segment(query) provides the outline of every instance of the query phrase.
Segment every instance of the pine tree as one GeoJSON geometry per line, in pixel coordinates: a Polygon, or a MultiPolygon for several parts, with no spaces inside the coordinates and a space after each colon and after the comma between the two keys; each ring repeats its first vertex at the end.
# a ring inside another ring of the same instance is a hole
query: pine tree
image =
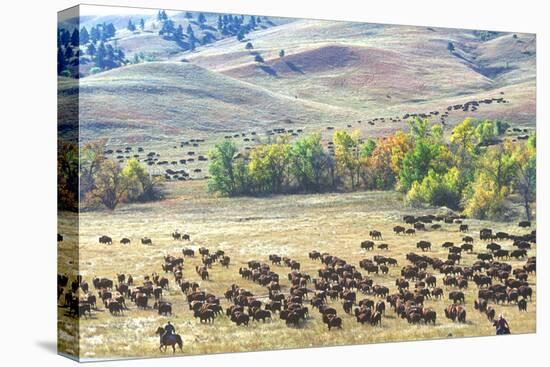
{"type": "Polygon", "coordinates": [[[92,58],[96,54],[96,50],[97,51],[95,46],[94,43],[90,43],[90,44],[87,49],[87,54],[91,56],[92,58]]]}
{"type": "Polygon", "coordinates": [[[66,31],[68,30],[63,29],[61,35],[61,42],[64,47],[66,47],[69,45],[71,37],[70,32],[66,31]]]}
{"type": "Polygon", "coordinates": [[[108,39],[114,37],[116,33],[116,29],[112,22],[107,25],[107,37],[108,39]]]}
{"type": "Polygon", "coordinates": [[[174,34],[173,36],[176,41],[183,39],[183,28],[181,24],[180,24],[174,32],[174,34]]]}
{"type": "Polygon", "coordinates": [[[79,34],[79,30],[76,28],[75,28],[71,36],[71,45],[78,47],[79,45],[80,38],[79,34]]]}
{"type": "Polygon", "coordinates": [[[63,51],[63,49],[60,45],[60,47],[58,47],[57,58],[57,71],[59,75],[66,67],[65,55],[63,51]]]}
{"type": "Polygon", "coordinates": [[[255,29],[257,25],[256,22],[256,18],[252,15],[251,17],[250,15],[249,23],[248,23],[250,28],[254,29],[254,27],[255,29]]]}
{"type": "Polygon", "coordinates": [[[65,50],[65,58],[68,62],[74,55],[73,48],[71,47],[67,47],[65,50]]]}
{"type": "Polygon", "coordinates": [[[100,37],[100,33],[98,28],[96,27],[92,27],[90,32],[90,36],[91,42],[95,44],[99,39],[100,37]]]}
{"type": "Polygon", "coordinates": [[[191,19],[193,18],[193,14],[190,12],[186,12],[185,14],[185,18],[187,19],[191,19]]]}
{"type": "Polygon", "coordinates": [[[140,23],[140,29],[143,30],[144,30],[145,24],[144,20],[145,19],[141,18],[140,23]]]}
{"type": "Polygon", "coordinates": [[[80,43],[81,45],[85,45],[88,43],[90,39],[88,31],[87,31],[86,27],[83,27],[80,32],[80,43]]]}
{"type": "Polygon", "coordinates": [[[136,29],[136,27],[134,23],[133,23],[131,19],[129,19],[128,23],[127,28],[129,31],[134,32],[136,29]]]}
{"type": "Polygon", "coordinates": [[[169,20],[168,20],[164,22],[160,31],[159,30],[159,35],[163,35],[167,37],[173,37],[174,35],[175,29],[173,21],[169,20]]]}
{"type": "Polygon", "coordinates": [[[186,31],[187,34],[190,39],[194,39],[195,38],[193,30],[190,24],[189,24],[186,31]]]}
{"type": "Polygon", "coordinates": [[[452,53],[455,49],[454,44],[452,42],[448,42],[448,44],[447,49],[450,50],[448,51],[452,53]]]}
{"type": "Polygon", "coordinates": [[[97,51],[95,56],[95,60],[96,66],[102,69],[105,67],[105,61],[107,53],[107,51],[103,42],[100,42],[99,47],[98,45],[97,51]]]}
{"type": "Polygon", "coordinates": [[[221,15],[218,16],[217,28],[220,32],[223,28],[223,19],[221,15]]]}
{"type": "Polygon", "coordinates": [[[282,48],[279,53],[279,57],[282,58],[285,56],[285,52],[282,48]]]}
{"type": "Polygon", "coordinates": [[[198,17],[199,24],[200,23],[202,24],[206,22],[206,18],[204,14],[202,13],[200,13],[198,17]]]}

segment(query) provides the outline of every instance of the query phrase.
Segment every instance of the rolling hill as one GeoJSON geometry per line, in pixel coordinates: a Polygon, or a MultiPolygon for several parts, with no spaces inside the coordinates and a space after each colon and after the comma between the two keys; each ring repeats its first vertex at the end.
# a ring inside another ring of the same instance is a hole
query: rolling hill
{"type": "MultiPolygon", "coordinates": [[[[125,66],[80,79],[82,138],[96,138],[113,134],[135,140],[155,139],[190,132],[232,132],[271,128],[286,125],[351,127],[351,123],[378,117],[396,117],[408,113],[424,113],[430,111],[444,111],[448,106],[489,98],[506,98],[506,103],[483,106],[473,114],[469,111],[457,111],[449,116],[447,123],[451,125],[468,116],[505,120],[511,123],[531,127],[535,126],[536,62],[535,35],[492,32],[490,37],[482,37],[476,32],[470,30],[276,18],[271,24],[248,33],[243,41],[230,37],[218,37],[211,43],[200,45],[193,51],[181,50],[175,42],[165,40],[153,31],[155,20],[148,17],[144,32],[117,31],[116,42],[129,56],[140,52],[152,55],[157,61],[125,66]],[[244,47],[249,41],[252,45],[251,50],[244,47]],[[452,53],[448,48],[450,42],[453,46],[452,53]],[[259,55],[264,62],[256,61],[259,55]]],[[[407,125],[401,121],[397,124],[360,125],[360,130],[370,135],[382,134],[407,125]]],[[[60,82],[60,106],[73,96],[75,89],[60,82]]],[[[173,19],[180,24],[194,24],[179,12],[173,19]]],[[[207,14],[206,33],[215,21],[217,15],[207,14]]],[[[72,117],[61,111],[61,121],[72,117]]]]}
{"type": "MultiPolygon", "coordinates": [[[[157,138],[192,131],[232,131],[252,129],[268,129],[274,125],[294,123],[306,124],[314,122],[326,123],[354,115],[353,111],[319,103],[299,100],[272,92],[266,89],[213,72],[189,63],[179,62],[153,62],[123,67],[80,79],[80,107],[81,137],[86,138],[97,137],[107,133],[111,135],[125,135],[143,139],[153,136],[157,138]]],[[[71,83],[60,84],[60,102],[72,98],[77,91],[71,83]]]]}

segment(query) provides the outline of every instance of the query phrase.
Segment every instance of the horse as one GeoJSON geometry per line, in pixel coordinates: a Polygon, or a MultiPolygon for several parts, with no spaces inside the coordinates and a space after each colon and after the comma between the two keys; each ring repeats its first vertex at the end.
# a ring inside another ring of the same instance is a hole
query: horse
{"type": "Polygon", "coordinates": [[[179,347],[180,351],[183,351],[182,346],[183,348],[183,342],[181,336],[178,334],[163,335],[165,334],[165,329],[162,327],[158,327],[155,334],[160,336],[160,342],[159,351],[163,351],[163,346],[164,348],[164,352],[166,352],[167,346],[172,346],[173,350],[174,355],[175,354],[176,348],[176,343],[179,347]]]}

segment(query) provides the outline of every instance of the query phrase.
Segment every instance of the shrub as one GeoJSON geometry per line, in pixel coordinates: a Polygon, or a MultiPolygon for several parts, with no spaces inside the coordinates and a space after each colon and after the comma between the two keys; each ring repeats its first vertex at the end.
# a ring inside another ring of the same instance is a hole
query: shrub
{"type": "Polygon", "coordinates": [[[90,74],[96,74],[102,71],[101,70],[99,67],[92,67],[90,70],[90,74]]]}
{"type": "Polygon", "coordinates": [[[460,174],[457,168],[451,168],[448,172],[443,175],[439,174],[432,170],[428,174],[421,182],[414,182],[406,197],[407,202],[414,206],[419,206],[423,204],[428,204],[436,206],[444,206],[456,210],[459,206],[461,197],[459,187],[460,174]]]}
{"type": "Polygon", "coordinates": [[[467,216],[480,219],[494,219],[502,216],[505,210],[504,200],[507,194],[504,189],[499,192],[496,190],[496,186],[493,180],[492,180],[484,174],[478,174],[467,190],[464,206],[464,212],[467,216]]]}

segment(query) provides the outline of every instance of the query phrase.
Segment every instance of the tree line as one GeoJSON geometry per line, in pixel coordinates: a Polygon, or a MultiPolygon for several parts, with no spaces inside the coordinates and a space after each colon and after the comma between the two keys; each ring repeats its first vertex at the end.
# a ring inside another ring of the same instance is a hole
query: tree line
{"type": "Polygon", "coordinates": [[[57,33],[58,35],[57,67],[58,75],[69,77],[81,77],[79,70],[79,64],[83,65],[91,63],[90,73],[93,73],[118,67],[128,62],[123,51],[116,44],[112,44],[111,39],[116,35],[116,29],[113,24],[104,22],[91,27],[89,32],[85,26],[80,29],[76,28],[71,32],[63,28],[59,28],[57,33]]]}
{"type": "Polygon", "coordinates": [[[85,144],[81,149],[79,158],[77,145],[61,141],[58,144],[58,208],[61,210],[78,211],[79,209],[104,207],[110,210],[114,210],[121,203],[154,201],[160,199],[164,196],[161,187],[162,179],[149,174],[145,166],[135,159],[130,159],[123,165],[105,156],[105,145],[103,141],[96,141],[85,144]]]}
{"type": "Polygon", "coordinates": [[[532,206],[536,199],[536,137],[532,134],[528,139],[513,141],[501,138],[509,125],[499,121],[465,119],[446,137],[440,124],[432,125],[428,120],[416,118],[409,123],[409,132],[398,131],[386,137],[361,139],[358,132],[335,131],[327,149],[323,144],[320,134],[313,134],[291,142],[287,136],[281,136],[274,141],[256,146],[248,153],[240,153],[235,143],[228,141],[217,143],[210,153],[208,190],[214,193],[227,196],[367,190],[397,190],[403,193],[407,203],[413,206],[443,206],[462,211],[469,216],[479,218],[504,218],[510,211],[509,205],[512,196],[521,202],[525,217],[530,221],[532,214],[532,206]]]}

